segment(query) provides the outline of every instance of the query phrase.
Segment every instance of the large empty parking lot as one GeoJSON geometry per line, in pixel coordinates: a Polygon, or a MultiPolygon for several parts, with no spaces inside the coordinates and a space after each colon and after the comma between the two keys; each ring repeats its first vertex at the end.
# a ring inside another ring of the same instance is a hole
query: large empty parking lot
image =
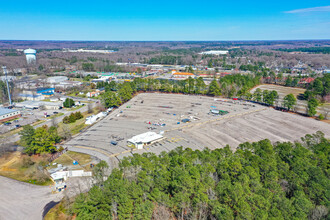
{"type": "Polygon", "coordinates": [[[65,144],[74,150],[91,153],[100,153],[106,156],[121,158],[136,153],[153,152],[157,154],[163,151],[169,151],[181,146],[201,150],[207,147],[211,149],[220,148],[229,145],[235,149],[240,143],[248,141],[251,142],[268,138],[272,141],[294,141],[299,139],[306,134],[314,133],[319,130],[329,136],[330,132],[330,125],[326,123],[309,118],[289,113],[282,112],[266,107],[252,104],[247,102],[201,96],[171,94],[149,93],[144,93],[136,96],[93,126],[70,141],[65,144]],[[163,133],[165,139],[141,150],[132,150],[127,144],[127,139],[150,130],[163,133]],[[216,109],[228,111],[229,113],[225,115],[215,115],[209,114],[210,109],[216,109]],[[182,123],[181,119],[190,119],[190,123],[182,123]],[[112,145],[110,141],[117,141],[118,145],[112,145]]]}

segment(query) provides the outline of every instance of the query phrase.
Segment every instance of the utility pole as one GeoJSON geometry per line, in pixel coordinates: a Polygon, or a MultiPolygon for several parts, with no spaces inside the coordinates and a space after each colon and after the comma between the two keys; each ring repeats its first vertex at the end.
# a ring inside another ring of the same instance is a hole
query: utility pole
{"type": "Polygon", "coordinates": [[[9,101],[10,107],[12,104],[11,98],[9,85],[7,75],[7,71],[6,66],[1,67],[3,68],[3,71],[5,75],[7,88],[9,101]]]}

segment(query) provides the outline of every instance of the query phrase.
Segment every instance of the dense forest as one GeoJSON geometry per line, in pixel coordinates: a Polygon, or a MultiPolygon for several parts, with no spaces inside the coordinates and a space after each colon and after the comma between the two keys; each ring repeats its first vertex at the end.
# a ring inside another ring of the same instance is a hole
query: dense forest
{"type": "Polygon", "coordinates": [[[325,76],[316,78],[307,88],[307,89],[304,94],[306,99],[318,98],[320,99],[325,97],[326,96],[330,95],[330,73],[326,74],[323,75],[325,76]]]}
{"type": "Polygon", "coordinates": [[[118,169],[114,169],[107,180],[96,185],[87,193],[78,195],[68,212],[75,215],[77,219],[238,219],[327,219],[329,203],[329,181],[328,176],[330,144],[321,132],[311,135],[306,135],[300,143],[280,142],[273,144],[268,140],[263,140],[258,142],[241,144],[235,152],[231,151],[229,146],[222,149],[211,150],[207,149],[202,151],[178,148],[168,153],[163,152],[158,156],[152,153],[136,154],[121,161],[118,169]]]}
{"type": "Polygon", "coordinates": [[[306,47],[308,48],[304,48],[288,49],[278,49],[279,51],[292,52],[302,52],[313,53],[317,53],[330,54],[330,47],[306,47]]]}

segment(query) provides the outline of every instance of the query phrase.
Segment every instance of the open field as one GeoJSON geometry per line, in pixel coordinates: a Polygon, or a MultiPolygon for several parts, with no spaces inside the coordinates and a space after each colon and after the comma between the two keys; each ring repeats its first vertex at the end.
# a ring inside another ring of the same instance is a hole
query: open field
{"type": "Polygon", "coordinates": [[[91,171],[90,164],[90,163],[94,162],[93,163],[97,162],[91,157],[91,155],[79,153],[77,152],[68,151],[60,156],[59,158],[55,159],[47,169],[57,168],[57,164],[61,164],[66,167],[67,167],[71,170],[83,169],[86,171],[91,171]],[[76,161],[80,164],[76,165],[73,165],[73,162],[76,161]]]}
{"type": "Polygon", "coordinates": [[[13,152],[6,155],[0,158],[0,176],[4,176],[21,181],[39,185],[49,185],[53,183],[46,174],[42,170],[38,169],[39,163],[47,163],[47,157],[38,156],[28,157],[27,155],[23,155],[19,152],[13,152]]]}
{"type": "Polygon", "coordinates": [[[225,99],[215,99],[210,97],[186,95],[165,94],[153,93],[144,93],[138,95],[131,100],[114,111],[105,118],[65,144],[73,151],[78,151],[95,155],[103,155],[103,159],[111,157],[121,158],[136,153],[152,152],[158,154],[163,151],[169,151],[181,146],[185,148],[197,149],[201,150],[207,147],[211,149],[220,148],[229,144],[232,148],[236,148],[240,143],[247,141],[257,141],[267,138],[273,141],[294,141],[307,134],[322,130],[329,138],[330,130],[330,125],[323,122],[293,114],[278,111],[258,105],[254,105],[241,101],[236,101],[225,99]],[[133,136],[149,131],[151,126],[155,132],[164,131],[164,135],[165,139],[142,150],[133,150],[127,146],[127,140],[133,136]],[[222,110],[229,111],[229,114],[221,116],[214,116],[209,113],[211,106],[215,107],[222,110]],[[176,123],[186,118],[192,119],[190,123],[176,123]],[[118,141],[118,146],[110,145],[112,140],[118,141]],[[164,126],[158,126],[158,124],[167,124],[164,126]]]}
{"type": "MultiPolygon", "coordinates": [[[[249,92],[254,93],[257,88],[259,88],[263,91],[264,90],[270,90],[268,91],[274,90],[278,92],[279,98],[279,103],[275,103],[279,106],[283,106],[283,98],[287,95],[291,93],[297,98],[298,94],[299,95],[304,93],[306,89],[298,88],[288,87],[277,85],[263,84],[265,85],[260,85],[254,88],[249,92]]],[[[297,99],[297,104],[295,107],[295,111],[302,113],[306,113],[307,101],[305,100],[299,100],[297,99]]],[[[318,111],[317,115],[321,113],[326,116],[328,111],[328,116],[329,118],[330,108],[330,103],[326,103],[318,107],[318,111]]]]}

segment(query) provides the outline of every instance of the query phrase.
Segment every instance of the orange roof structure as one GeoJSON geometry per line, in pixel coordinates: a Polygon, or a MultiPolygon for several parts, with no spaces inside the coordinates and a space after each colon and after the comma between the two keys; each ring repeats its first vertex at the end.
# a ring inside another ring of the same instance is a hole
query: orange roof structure
{"type": "Polygon", "coordinates": [[[176,72],[172,74],[175,75],[181,75],[190,76],[194,76],[194,74],[193,73],[185,72],[176,72]]]}

